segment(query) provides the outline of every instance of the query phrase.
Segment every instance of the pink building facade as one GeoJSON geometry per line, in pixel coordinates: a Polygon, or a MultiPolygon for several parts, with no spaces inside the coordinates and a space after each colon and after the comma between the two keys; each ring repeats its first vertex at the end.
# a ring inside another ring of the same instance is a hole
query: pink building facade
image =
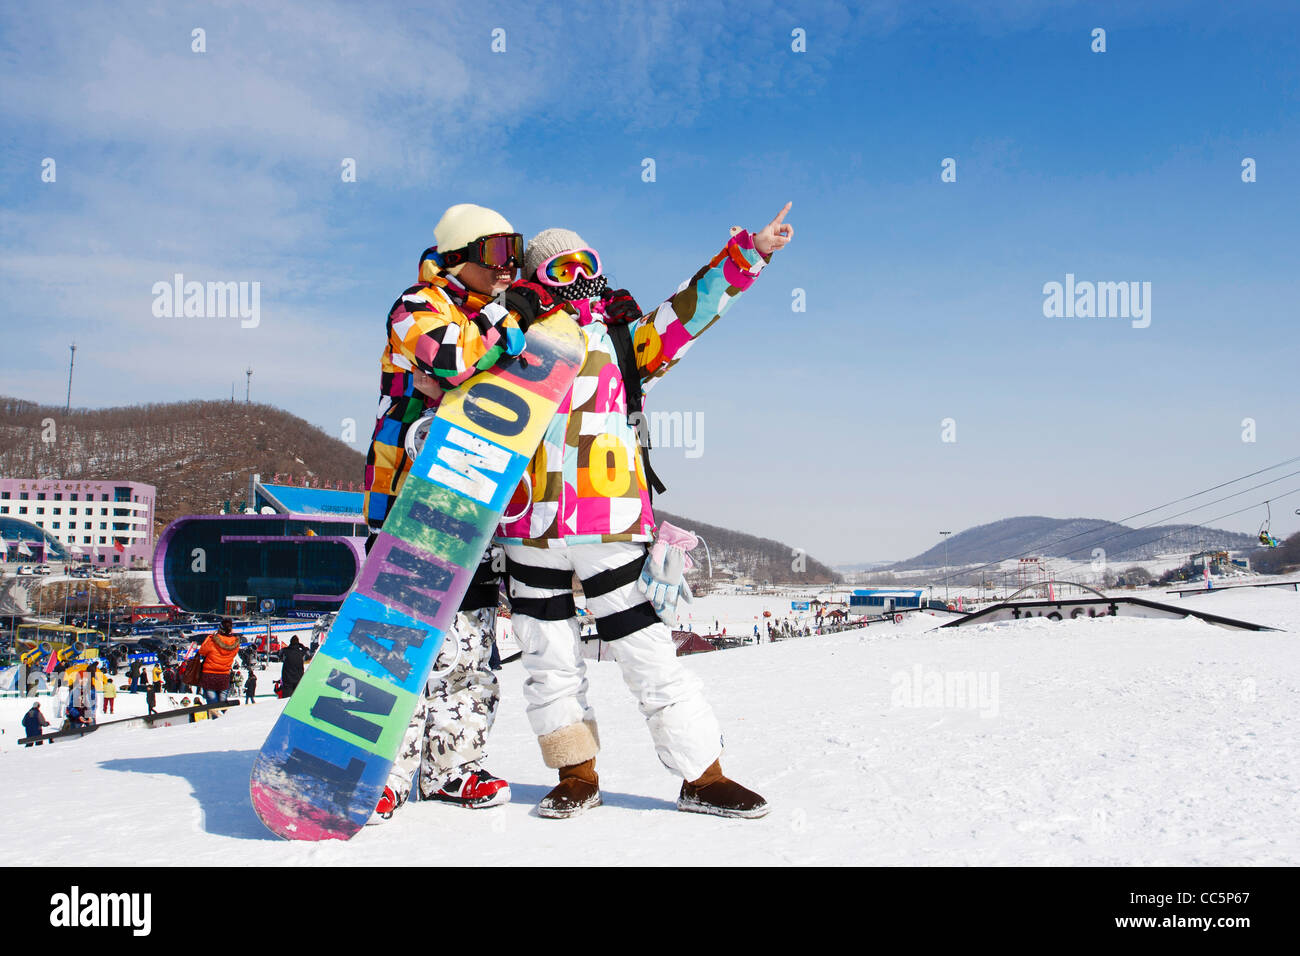
{"type": "Polygon", "coordinates": [[[147,567],[152,557],[154,542],[153,534],[156,491],[154,486],[136,482],[44,478],[40,479],[0,478],[0,514],[34,524],[68,548],[74,557],[98,567],[147,567]]]}

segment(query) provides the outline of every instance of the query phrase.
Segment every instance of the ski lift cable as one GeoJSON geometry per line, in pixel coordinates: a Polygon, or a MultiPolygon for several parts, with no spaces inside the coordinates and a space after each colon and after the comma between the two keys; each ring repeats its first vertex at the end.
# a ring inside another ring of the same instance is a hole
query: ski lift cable
{"type": "Polygon", "coordinates": [[[1246,474],[1203,490],[1121,519],[1117,523],[1122,523],[1191,499],[1259,475],[1300,461],[1300,455],[1251,473],[1246,474]]]}
{"type": "MultiPolygon", "coordinates": [[[[1233,479],[1114,521],[1106,522],[1099,526],[1086,529],[1034,548],[1017,553],[1004,556],[996,560],[962,572],[972,573],[1000,566],[1001,562],[1030,555],[1037,551],[1041,552],[1045,547],[1052,547],[1082,536],[1095,533],[1108,525],[1121,525],[1125,522],[1163,509],[1281,467],[1300,461],[1300,456],[1297,456],[1233,479]]],[[[1126,529],[1122,532],[1117,532],[1113,537],[1134,529],[1126,529]]],[[[1199,509],[1193,508],[1183,514],[1199,509]]],[[[1208,502],[1207,506],[1216,502],[1208,502]]]]}
{"type": "MultiPolygon", "coordinates": [[[[1210,522],[1223,520],[1225,518],[1234,516],[1250,510],[1257,507],[1261,502],[1255,502],[1251,504],[1232,512],[1210,519],[1210,522]]],[[[1300,486],[1275,497],[1270,500],[1277,500],[1295,494],[1300,493],[1300,486]]],[[[1161,536],[1146,543],[1153,543],[1180,532],[1174,531],[1161,536]]],[[[1300,513],[1299,509],[1296,513],[1300,513]]]]}
{"type": "MultiPolygon", "coordinates": [[[[1190,514],[1201,509],[1230,499],[1277,482],[1282,481],[1300,474],[1299,470],[1229,495],[1224,496],[1172,515],[1162,517],[1156,521],[1132,530],[1143,530],[1185,515],[1190,514]]],[[[1268,507],[1268,499],[1263,502],[1268,507]]],[[[1249,507],[1256,507],[1256,504],[1249,507]]]]}
{"type": "MultiPolygon", "coordinates": [[[[1300,474],[1300,470],[1280,477],[1243,490],[1205,503],[1184,511],[1158,519],[1160,524],[1232,498],[1300,474]]],[[[1138,531],[1157,526],[1157,521],[1134,529],[1126,529],[1098,540],[1083,547],[1094,547],[1130,531],[1138,531]]],[[[1066,552],[1060,557],[1067,557],[1085,548],[1077,548],[1066,552]]],[[[1163,535],[1157,538],[1143,543],[1145,545],[1162,539],[1170,535],[1163,535]]],[[[1245,511],[1258,506],[1258,502],[1241,509],[1245,511]]],[[[1197,524],[1202,527],[1210,522],[1204,521],[1197,524]]],[[[1220,519],[1216,518],[1208,521],[1215,521],[1220,519]]],[[[1262,502],[1267,505],[1267,501],[1262,502]]],[[[1236,514],[1241,512],[1232,512],[1236,514]]]]}

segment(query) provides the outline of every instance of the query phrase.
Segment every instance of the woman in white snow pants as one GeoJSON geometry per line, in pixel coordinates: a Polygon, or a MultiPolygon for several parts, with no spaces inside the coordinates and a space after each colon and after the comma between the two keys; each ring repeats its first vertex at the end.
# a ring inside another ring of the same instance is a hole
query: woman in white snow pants
{"type": "Polygon", "coordinates": [[[593,758],[599,748],[594,713],[586,699],[588,685],[571,587],[573,573],[582,581],[587,609],[596,622],[600,639],[609,642],[628,688],[637,699],[660,761],[687,781],[697,779],[722,753],[722,736],[718,721],[704,696],[700,681],[680,663],[670,631],[635,585],[647,553],[644,543],[600,543],[551,548],[505,545],[513,632],[522,650],[522,663],[528,674],[523,691],[531,727],[540,739],[545,763],[556,769],[593,758]]]}
{"type": "Polygon", "coordinates": [[[595,759],[600,747],[595,718],[587,701],[587,680],[574,604],[573,577],[577,574],[600,639],[609,644],[645,719],[659,760],[683,779],[677,809],[733,817],[760,817],[769,811],[762,797],[726,777],[721,768],[722,739],[719,725],[697,679],[678,661],[670,630],[638,584],[645,568],[656,594],[675,594],[681,579],[655,578],[647,566],[647,542],[659,544],[650,496],[651,487],[659,487],[633,417],[647,391],[752,284],[776,250],[788,242],[793,230],[783,222],[789,204],[758,234],[734,226],[724,247],[657,308],[645,313],[626,290],[611,290],[599,254],[574,231],[555,227],[536,234],[525,249],[520,295],[530,294],[567,313],[581,327],[586,344],[584,362],[531,461],[529,502],[521,512],[503,521],[497,540],[505,549],[514,634],[522,649],[526,711],[546,765],[559,771],[559,783],[537,805],[539,817],[569,818],[601,803],[595,759]]]}

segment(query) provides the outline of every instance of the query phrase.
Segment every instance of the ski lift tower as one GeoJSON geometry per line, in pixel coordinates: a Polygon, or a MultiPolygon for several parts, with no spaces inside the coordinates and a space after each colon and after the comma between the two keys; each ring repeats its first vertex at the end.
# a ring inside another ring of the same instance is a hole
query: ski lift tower
{"type": "Polygon", "coordinates": [[[949,603],[949,578],[948,547],[947,538],[953,533],[949,530],[939,532],[944,543],[944,571],[945,593],[945,604],[949,603]]]}
{"type": "Polygon", "coordinates": [[[1046,573],[1040,557],[1023,557],[1018,560],[1017,573],[1017,590],[1035,584],[1042,582],[1045,578],[1046,573]]]}
{"type": "Polygon", "coordinates": [[[72,384],[73,370],[75,362],[75,357],[76,345],[74,341],[70,346],[70,356],[69,375],[67,397],[65,407],[65,414],[70,411],[70,396],[72,384]]]}

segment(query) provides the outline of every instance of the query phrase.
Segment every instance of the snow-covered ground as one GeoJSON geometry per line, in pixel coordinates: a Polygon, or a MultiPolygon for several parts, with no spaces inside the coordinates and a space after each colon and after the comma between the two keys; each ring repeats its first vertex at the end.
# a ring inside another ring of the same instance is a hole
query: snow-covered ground
{"type": "MultiPolygon", "coordinates": [[[[568,822],[538,819],[532,808],[553,783],[524,717],[517,662],[502,670],[503,697],[488,768],[512,781],[513,803],[483,812],[424,802],[405,806],[385,825],[367,828],[349,843],[306,844],[281,842],[265,831],[249,805],[246,780],[256,752],[284,704],[271,698],[215,721],[158,730],[102,731],[80,740],[0,753],[0,865],[122,865],[121,838],[130,839],[132,865],[394,865],[470,861],[474,864],[1300,864],[1300,652],[1300,593],[1276,588],[1187,597],[1180,604],[1280,627],[1280,632],[1227,631],[1192,620],[1085,619],[1055,623],[1040,619],[934,632],[938,619],[921,613],[890,625],[695,656],[687,664],[703,678],[726,733],[725,769],[769,798],[773,813],[759,821],[733,821],[676,812],[677,781],[661,768],[615,663],[590,663],[591,690],[604,748],[599,759],[605,805],[568,822]]],[[[753,616],[785,609],[775,597],[702,597],[689,613],[752,625],[753,616]]],[[[0,717],[11,742],[23,703],[3,700],[0,717]]]]}

